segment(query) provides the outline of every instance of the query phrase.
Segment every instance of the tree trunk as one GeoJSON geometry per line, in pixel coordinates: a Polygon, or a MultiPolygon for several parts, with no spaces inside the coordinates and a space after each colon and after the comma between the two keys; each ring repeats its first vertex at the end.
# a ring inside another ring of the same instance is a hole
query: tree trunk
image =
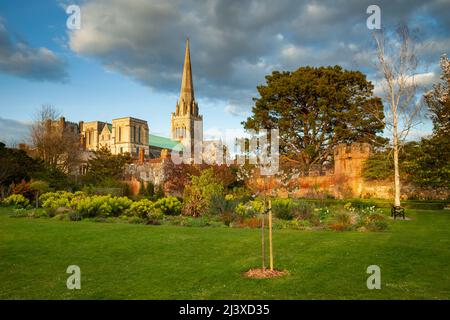
{"type": "Polygon", "coordinates": [[[400,206],[401,204],[400,200],[401,188],[400,182],[399,161],[399,147],[398,134],[397,119],[396,115],[394,115],[393,136],[393,142],[394,164],[394,206],[400,206]]]}

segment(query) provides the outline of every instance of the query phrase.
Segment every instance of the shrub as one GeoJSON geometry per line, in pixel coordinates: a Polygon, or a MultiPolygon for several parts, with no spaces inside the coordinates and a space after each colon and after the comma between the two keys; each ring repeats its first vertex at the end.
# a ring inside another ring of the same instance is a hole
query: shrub
{"type": "Polygon", "coordinates": [[[75,208],[77,204],[80,200],[85,198],[85,194],[82,192],[78,192],[72,193],[64,191],[58,191],[56,192],[51,192],[42,194],[39,198],[39,201],[49,216],[54,216],[59,208],[75,208]]]}
{"type": "Polygon", "coordinates": [[[78,201],[76,205],[76,209],[83,217],[108,216],[117,216],[127,211],[131,206],[133,202],[126,197],[112,197],[108,195],[106,196],[94,196],[82,198],[78,201]]]}
{"type": "Polygon", "coordinates": [[[11,184],[11,193],[13,194],[22,195],[26,198],[29,199],[33,199],[33,192],[30,188],[30,184],[28,183],[24,180],[17,184],[11,184]]]}
{"type": "Polygon", "coordinates": [[[294,216],[293,213],[292,209],[292,205],[293,201],[290,199],[275,199],[272,203],[272,208],[274,216],[279,219],[288,220],[292,220],[294,216]]]}
{"type": "Polygon", "coordinates": [[[81,221],[82,219],[82,218],[81,214],[75,211],[71,211],[68,213],[68,217],[70,221],[81,221]]]}
{"type": "Polygon", "coordinates": [[[261,226],[261,219],[257,217],[251,217],[249,218],[244,218],[235,222],[234,221],[231,225],[232,227],[241,228],[260,228],[261,226]]]}
{"type": "Polygon", "coordinates": [[[76,210],[84,217],[107,216],[111,214],[112,210],[108,203],[109,196],[93,196],[91,197],[87,197],[79,201],[77,205],[76,210]]]}
{"type": "Polygon", "coordinates": [[[273,228],[276,229],[292,229],[299,230],[308,229],[311,227],[311,223],[307,220],[292,220],[274,219],[273,224],[273,228]]]}
{"type": "Polygon", "coordinates": [[[129,209],[133,202],[133,201],[129,199],[126,197],[109,197],[107,200],[108,204],[111,208],[111,212],[110,212],[112,216],[117,216],[122,213],[129,209]]]}
{"type": "Polygon", "coordinates": [[[164,214],[161,211],[155,210],[151,212],[147,215],[147,216],[150,222],[154,222],[152,224],[156,224],[155,221],[156,222],[163,219],[164,218],[164,214]]]}
{"type": "Polygon", "coordinates": [[[235,211],[239,218],[243,219],[244,218],[249,218],[254,217],[259,214],[263,214],[264,213],[266,208],[265,207],[264,203],[259,199],[255,199],[244,204],[240,203],[236,206],[235,211]]]}
{"type": "Polygon", "coordinates": [[[126,212],[126,214],[134,216],[139,216],[137,217],[143,218],[145,217],[154,211],[154,206],[153,202],[147,199],[142,199],[142,200],[135,202],[132,203],[130,207],[126,212]]]}
{"type": "Polygon", "coordinates": [[[174,225],[178,226],[195,227],[204,227],[208,226],[217,227],[226,227],[223,223],[205,215],[205,216],[200,217],[196,218],[187,216],[169,216],[165,217],[164,222],[164,224],[174,225]]]}
{"type": "Polygon", "coordinates": [[[214,195],[211,200],[210,214],[214,216],[220,216],[221,220],[228,226],[235,218],[235,210],[238,204],[238,200],[234,199],[233,195],[228,195],[224,197],[220,195],[214,195]]]}
{"type": "Polygon", "coordinates": [[[334,219],[333,220],[330,224],[330,228],[333,230],[338,231],[344,231],[348,229],[349,229],[352,224],[352,219],[351,215],[347,212],[343,211],[345,212],[338,212],[334,215],[334,219]]]}
{"type": "Polygon", "coordinates": [[[354,199],[350,201],[352,207],[358,209],[363,209],[369,207],[376,207],[376,202],[370,200],[354,199]]]}
{"type": "Polygon", "coordinates": [[[2,203],[6,206],[13,206],[16,208],[27,208],[30,203],[30,201],[22,195],[20,194],[14,194],[4,199],[2,203]]]}
{"type": "Polygon", "coordinates": [[[293,216],[301,220],[319,220],[318,217],[314,216],[315,205],[312,203],[304,201],[296,201],[292,203],[291,208],[293,216]]]}
{"type": "Polygon", "coordinates": [[[130,218],[129,217],[128,222],[131,224],[142,224],[146,221],[144,219],[137,216],[134,216],[130,218]]]}
{"type": "Polygon", "coordinates": [[[241,217],[243,218],[247,217],[251,217],[253,214],[253,212],[252,207],[248,204],[240,203],[236,206],[235,210],[236,214],[241,217]]]}
{"type": "Polygon", "coordinates": [[[387,221],[383,221],[377,220],[378,221],[374,221],[368,224],[367,224],[366,228],[370,231],[378,232],[379,231],[383,231],[387,229],[388,228],[388,224],[387,221]]]}
{"type": "Polygon", "coordinates": [[[320,222],[324,221],[325,220],[329,217],[330,213],[330,209],[329,211],[328,207],[321,207],[319,208],[315,208],[314,211],[318,213],[318,215],[320,222]]]}
{"type": "Polygon", "coordinates": [[[154,207],[155,209],[160,211],[165,215],[177,215],[181,214],[182,206],[181,202],[175,197],[165,197],[167,198],[162,198],[158,200],[154,203],[154,207]]]}
{"type": "Polygon", "coordinates": [[[164,190],[162,185],[158,185],[160,186],[157,186],[155,190],[153,199],[157,200],[164,197],[165,195],[164,190]]]}
{"type": "Polygon", "coordinates": [[[209,211],[212,197],[215,195],[221,195],[224,189],[223,184],[216,179],[212,168],[204,170],[200,176],[192,176],[190,184],[185,187],[184,194],[183,214],[196,217],[200,216],[209,211]]]}
{"type": "Polygon", "coordinates": [[[45,211],[43,210],[36,209],[32,209],[27,211],[27,216],[30,218],[37,218],[46,217],[47,215],[45,211]]]}
{"type": "Polygon", "coordinates": [[[22,208],[17,208],[19,209],[13,209],[13,215],[12,213],[11,217],[17,217],[15,218],[23,217],[27,217],[28,215],[28,213],[26,209],[22,208]]]}

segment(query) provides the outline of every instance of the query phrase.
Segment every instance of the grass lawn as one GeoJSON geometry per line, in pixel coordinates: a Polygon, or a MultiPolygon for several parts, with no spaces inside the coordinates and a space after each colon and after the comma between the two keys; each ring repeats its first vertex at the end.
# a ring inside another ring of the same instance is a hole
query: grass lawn
{"type": "Polygon", "coordinates": [[[450,210],[407,210],[410,221],[391,221],[389,231],[378,233],[278,230],[274,234],[275,266],[289,271],[290,275],[282,278],[258,280],[245,278],[240,274],[250,268],[260,266],[260,231],[253,229],[203,228],[58,221],[46,219],[10,218],[8,214],[10,209],[0,208],[0,299],[450,299],[450,210]],[[373,264],[381,267],[382,290],[368,290],[366,286],[366,267],[373,264]],[[66,267],[77,264],[81,269],[81,290],[67,290],[66,285],[66,267]]]}

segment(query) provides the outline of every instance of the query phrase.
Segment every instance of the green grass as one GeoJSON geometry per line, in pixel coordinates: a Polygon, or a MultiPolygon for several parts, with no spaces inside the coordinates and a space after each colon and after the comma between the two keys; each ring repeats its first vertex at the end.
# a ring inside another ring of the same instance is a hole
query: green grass
{"type": "Polygon", "coordinates": [[[276,230],[274,234],[275,263],[277,268],[289,270],[290,275],[283,278],[259,280],[244,278],[241,273],[260,264],[260,231],[251,229],[205,228],[57,221],[46,219],[12,218],[8,215],[10,209],[0,208],[0,299],[450,299],[450,211],[407,210],[410,221],[391,221],[389,231],[378,233],[276,230]],[[382,290],[368,290],[366,286],[366,267],[373,264],[381,267],[382,290]],[[77,264],[81,269],[81,290],[67,290],[66,285],[66,267],[77,264]]]}

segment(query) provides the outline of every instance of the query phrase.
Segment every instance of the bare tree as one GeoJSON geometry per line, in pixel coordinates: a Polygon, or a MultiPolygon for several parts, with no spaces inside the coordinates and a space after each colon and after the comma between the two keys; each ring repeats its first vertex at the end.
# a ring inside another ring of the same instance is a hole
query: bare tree
{"type": "Polygon", "coordinates": [[[381,75],[381,82],[384,94],[385,110],[385,119],[383,120],[387,129],[391,131],[392,135],[392,145],[394,164],[394,206],[400,206],[401,186],[400,182],[399,161],[399,153],[402,145],[412,128],[420,122],[420,115],[423,104],[416,100],[417,83],[415,77],[418,64],[418,59],[415,52],[415,47],[410,35],[409,29],[405,24],[397,28],[396,32],[387,35],[383,30],[374,33],[374,38],[376,46],[377,60],[377,68],[381,75]]]}
{"type": "Polygon", "coordinates": [[[36,114],[34,122],[31,129],[31,140],[35,151],[38,157],[42,159],[47,165],[58,168],[67,173],[71,173],[79,162],[80,154],[80,138],[79,133],[74,125],[68,125],[53,106],[49,105],[45,105],[40,108],[36,114]]]}

